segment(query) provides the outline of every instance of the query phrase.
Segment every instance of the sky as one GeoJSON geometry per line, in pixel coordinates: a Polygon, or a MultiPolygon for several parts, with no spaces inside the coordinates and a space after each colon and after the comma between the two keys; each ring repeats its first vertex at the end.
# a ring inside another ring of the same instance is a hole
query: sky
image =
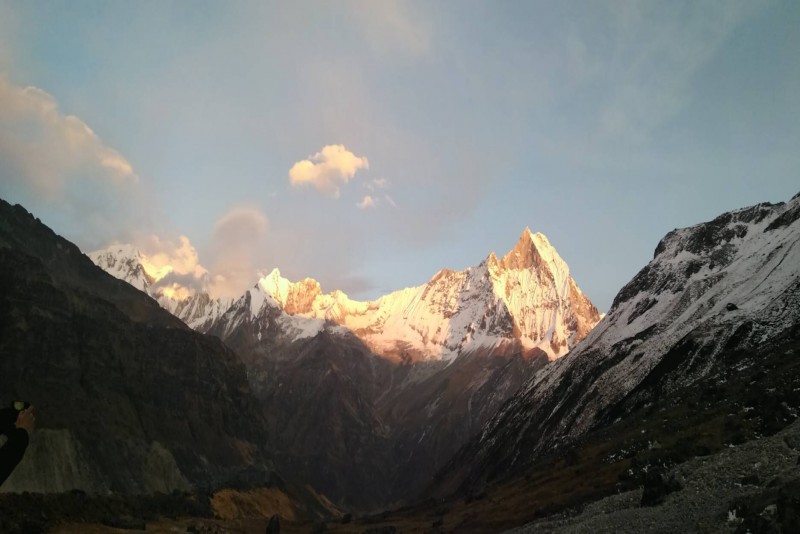
{"type": "Polygon", "coordinates": [[[577,283],[602,312],[608,309],[617,291],[650,260],[657,243],[669,230],[709,220],[725,211],[762,202],[784,202],[800,190],[800,1],[445,1],[229,2],[0,0],[0,198],[20,204],[86,252],[117,243],[133,243],[157,263],[173,265],[171,283],[188,289],[205,285],[217,296],[237,296],[276,266],[289,279],[316,278],[325,292],[341,289],[353,298],[370,299],[393,290],[420,285],[442,268],[463,269],[510,250],[526,227],[544,233],[566,261],[577,283]]]}

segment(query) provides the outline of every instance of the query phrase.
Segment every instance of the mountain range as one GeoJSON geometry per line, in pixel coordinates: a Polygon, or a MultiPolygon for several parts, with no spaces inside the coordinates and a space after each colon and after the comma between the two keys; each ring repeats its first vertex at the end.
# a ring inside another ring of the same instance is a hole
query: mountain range
{"type": "Polygon", "coordinates": [[[222,316],[247,304],[253,318],[276,309],[280,313],[276,320],[286,335],[295,339],[313,336],[332,324],[342,326],[357,336],[376,354],[393,361],[452,360],[458,356],[476,352],[488,355],[521,353],[527,356],[542,354],[553,360],[564,355],[599,322],[599,313],[570,276],[568,266],[543,234],[526,229],[514,248],[500,260],[493,252],[478,266],[461,271],[442,269],[425,285],[396,291],[371,302],[354,301],[341,291],[324,294],[318,282],[308,278],[294,283],[282,277],[278,268],[263,278],[238,299],[213,299],[201,292],[181,300],[171,299],[154,288],[155,277],[147,272],[142,254],[131,245],[117,245],[90,253],[89,257],[101,268],[156,298],[164,307],[197,331],[222,330],[224,338],[239,325],[222,316]]]}
{"type": "Polygon", "coordinates": [[[711,221],[669,232],[657,245],[652,259],[617,295],[608,314],[602,317],[570,276],[568,267],[545,237],[526,229],[514,248],[500,259],[493,253],[475,267],[459,271],[442,270],[423,286],[396,291],[370,302],[355,301],[338,291],[325,294],[315,280],[288,281],[276,269],[234,299],[214,299],[202,292],[182,299],[158,289],[159,273],[148,269],[147,259],[132,246],[117,246],[86,256],[19,207],[0,203],[0,389],[35,400],[43,415],[28,455],[10,480],[10,491],[64,492],[75,488],[95,493],[218,492],[224,488],[278,488],[308,517],[338,513],[325,499],[356,513],[396,509],[355,519],[349,531],[384,529],[472,532],[495,531],[530,523],[519,532],[594,530],[796,531],[800,526],[800,477],[796,473],[800,441],[800,195],[784,203],[760,204],[722,214],[711,221]]]}
{"type": "MultiPolygon", "coordinates": [[[[513,249],[500,259],[493,253],[477,266],[461,271],[441,270],[422,286],[400,290],[370,302],[353,301],[340,291],[324,294],[315,279],[290,282],[276,269],[235,300],[214,300],[202,292],[177,302],[150,291],[162,304],[195,329],[219,337],[243,358],[271,431],[269,441],[278,470],[298,474],[336,502],[357,509],[379,508],[425,488],[433,474],[535,370],[569,351],[600,321],[599,313],[570,276],[568,267],[544,235],[525,230],[513,249]]],[[[152,287],[139,253],[130,246],[118,246],[89,254],[99,266],[146,291],[152,287]]]]}

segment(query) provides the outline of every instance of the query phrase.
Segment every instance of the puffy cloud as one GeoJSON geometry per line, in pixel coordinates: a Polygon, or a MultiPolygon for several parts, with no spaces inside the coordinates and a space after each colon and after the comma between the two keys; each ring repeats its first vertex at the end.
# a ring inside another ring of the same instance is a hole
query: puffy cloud
{"type": "Polygon", "coordinates": [[[216,222],[214,229],[214,235],[215,239],[221,238],[232,241],[245,243],[249,241],[255,241],[265,236],[269,226],[268,218],[257,208],[251,207],[237,207],[228,212],[216,222]]]}
{"type": "Polygon", "coordinates": [[[137,240],[137,246],[142,256],[142,264],[147,274],[156,279],[153,288],[154,293],[163,295],[174,300],[180,300],[200,291],[208,291],[208,271],[200,263],[197,251],[187,236],[180,236],[176,242],[154,235],[149,235],[137,240]]]}
{"type": "Polygon", "coordinates": [[[375,201],[372,196],[368,195],[367,195],[363,197],[363,198],[357,205],[357,207],[362,209],[375,207],[375,201]]]}
{"type": "Polygon", "coordinates": [[[174,281],[173,283],[159,286],[159,290],[162,295],[172,300],[178,301],[183,300],[193,295],[194,291],[190,287],[184,286],[174,281]]]}
{"type": "Polygon", "coordinates": [[[145,270],[153,277],[159,280],[172,273],[183,276],[190,276],[197,279],[201,279],[207,274],[207,270],[199,263],[199,255],[187,236],[179,236],[177,244],[154,235],[149,235],[139,247],[146,259],[145,270]]]}
{"type": "Polygon", "coordinates": [[[20,87],[10,84],[6,79],[0,78],[0,156],[19,173],[9,179],[23,181],[37,193],[46,196],[60,196],[72,175],[88,171],[99,174],[102,178],[119,182],[138,180],[131,164],[116,150],[104,144],[91,128],[78,117],[61,113],[54,98],[46,92],[36,87],[20,87]]]}
{"type": "Polygon", "coordinates": [[[213,272],[215,273],[210,282],[209,294],[213,297],[236,297],[257,280],[258,273],[263,267],[266,251],[266,241],[269,225],[268,219],[259,209],[251,207],[237,207],[222,216],[215,225],[212,240],[213,272]]]}
{"type": "Polygon", "coordinates": [[[296,162],[289,171],[290,182],[294,186],[309,184],[321,192],[338,198],[340,186],[347,184],[354,176],[357,170],[369,168],[367,157],[358,157],[352,152],[346,149],[344,145],[328,145],[308,159],[296,162]]]}
{"type": "Polygon", "coordinates": [[[387,204],[394,208],[398,207],[397,206],[394,200],[390,195],[386,194],[381,197],[378,197],[370,195],[365,195],[360,202],[357,203],[356,206],[361,209],[374,208],[378,206],[378,205],[387,204]]]}

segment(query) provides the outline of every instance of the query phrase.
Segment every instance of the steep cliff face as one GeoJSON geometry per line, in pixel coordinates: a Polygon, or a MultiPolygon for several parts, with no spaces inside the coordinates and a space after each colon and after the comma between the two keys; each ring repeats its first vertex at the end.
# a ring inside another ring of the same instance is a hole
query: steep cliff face
{"type": "MultiPolygon", "coordinates": [[[[776,389],[768,385],[784,377],[771,376],[780,366],[776,362],[800,340],[800,194],[787,203],[758,205],[724,214],[709,222],[670,232],[657,246],[653,260],[619,292],[608,315],[570,354],[537,374],[508,401],[477,438],[471,441],[439,475],[439,487],[477,486],[488,480],[510,475],[553,449],[576,440],[592,430],[602,428],[648,406],[681,403],[671,395],[705,379],[713,391],[743,371],[764,365],[752,387],[763,388],[761,397],[770,399],[776,389]]],[[[796,402],[791,393],[788,398],[775,400],[776,405],[796,402]]]]}
{"type": "Polygon", "coordinates": [[[195,333],[142,292],[100,270],[73,245],[52,232],[23,209],[0,201],[0,391],[4,397],[29,399],[37,408],[39,430],[33,435],[30,450],[3,490],[52,492],[77,488],[95,492],[143,493],[190,489],[212,489],[228,483],[267,484],[271,464],[263,450],[267,426],[247,381],[246,370],[237,355],[216,338],[195,333]]]}

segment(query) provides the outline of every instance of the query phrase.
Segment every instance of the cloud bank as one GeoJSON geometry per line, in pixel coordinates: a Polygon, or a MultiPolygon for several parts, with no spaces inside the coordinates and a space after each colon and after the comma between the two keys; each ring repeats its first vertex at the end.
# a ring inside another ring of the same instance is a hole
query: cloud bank
{"type": "Polygon", "coordinates": [[[318,152],[307,159],[296,162],[289,171],[290,182],[294,186],[309,184],[322,193],[338,198],[340,194],[339,188],[347,183],[354,177],[357,170],[370,168],[366,157],[358,157],[352,152],[346,149],[344,145],[327,145],[318,152]]]}

